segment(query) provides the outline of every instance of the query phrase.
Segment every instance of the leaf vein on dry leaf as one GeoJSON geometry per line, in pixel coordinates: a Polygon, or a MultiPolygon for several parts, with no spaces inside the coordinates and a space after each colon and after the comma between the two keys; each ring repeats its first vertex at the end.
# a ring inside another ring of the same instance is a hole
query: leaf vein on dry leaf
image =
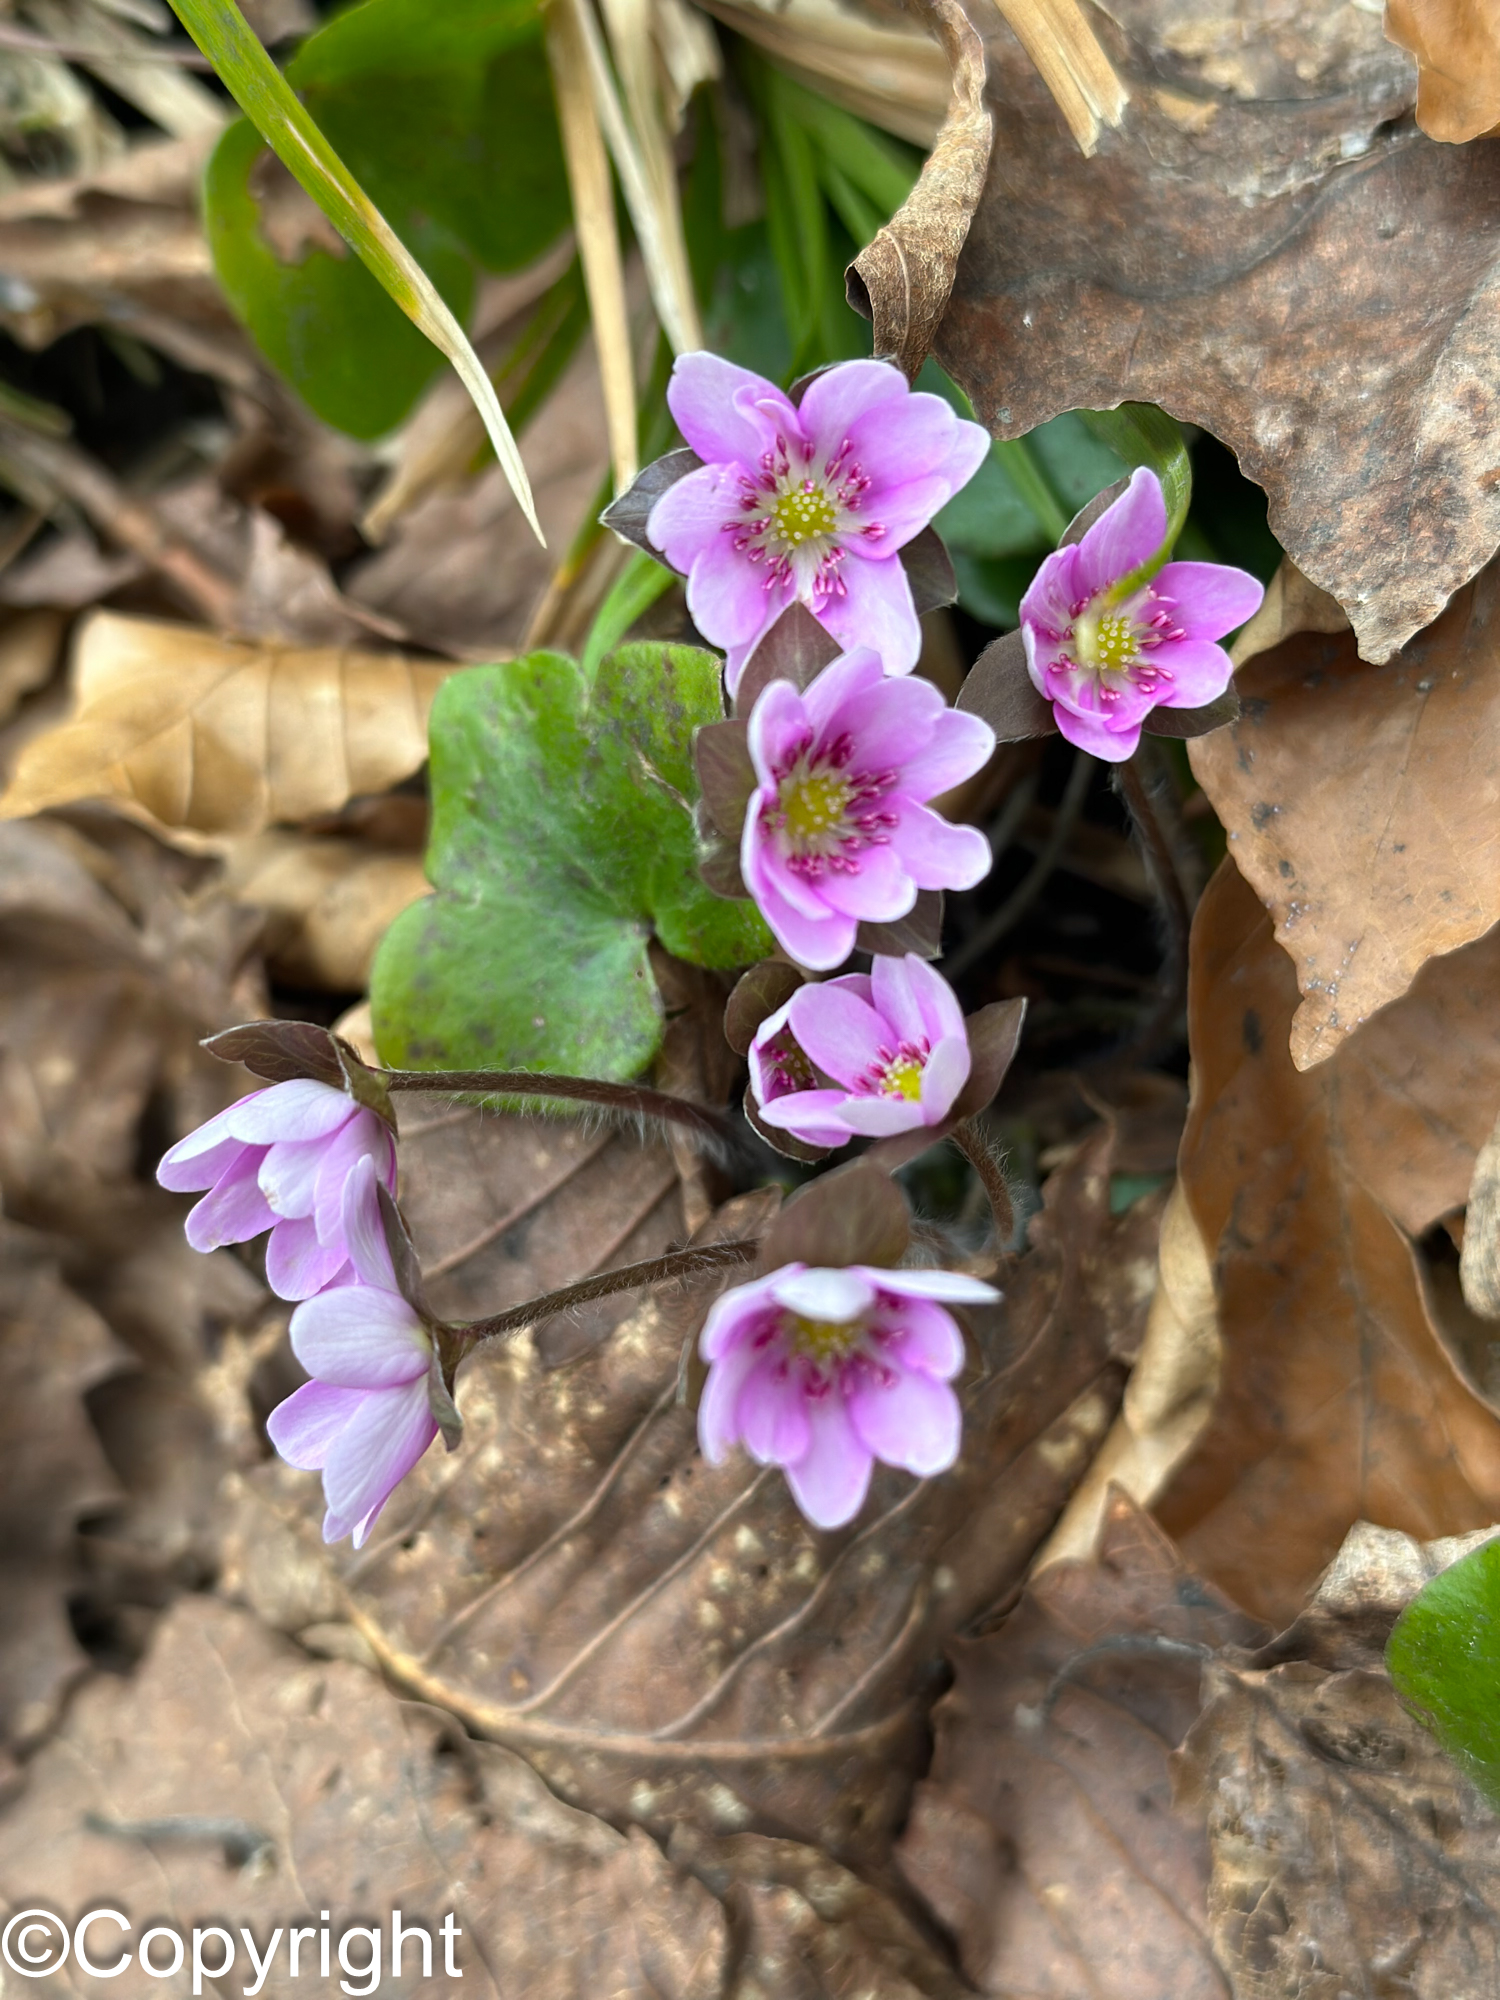
{"type": "Polygon", "coordinates": [[[500,1217],[487,1225],[467,1242],[425,1267],[425,1276],[431,1280],[451,1273],[502,1237],[533,1213],[608,1149],[615,1135],[606,1133],[588,1152],[569,1160],[563,1173],[544,1183],[500,1217]]]}
{"type": "Polygon", "coordinates": [[[809,1734],[814,1737],[821,1737],[831,1732],[839,1720],[852,1709],[875,1682],[876,1678],[897,1659],[915,1634],[920,1630],[930,1602],[931,1588],[929,1579],[923,1576],[913,1592],[907,1615],[896,1634],[855,1680],[845,1694],[812,1723],[809,1734]]]}

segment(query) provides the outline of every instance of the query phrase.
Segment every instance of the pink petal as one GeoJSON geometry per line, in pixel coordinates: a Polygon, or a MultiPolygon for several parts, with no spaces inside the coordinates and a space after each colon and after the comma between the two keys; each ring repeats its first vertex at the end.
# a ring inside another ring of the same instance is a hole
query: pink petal
{"type": "Polygon", "coordinates": [[[774,680],[765,687],[753,705],[746,729],[752,765],[769,799],[775,797],[778,778],[812,740],[815,732],[801,694],[789,680],[774,680]]]}
{"type": "MultiPolygon", "coordinates": [[[[929,682],[916,678],[879,679],[871,685],[851,689],[818,720],[819,739],[827,744],[846,734],[853,740],[852,769],[864,772],[903,770],[911,759],[920,756],[936,735],[940,719],[948,712],[942,694],[929,682]]],[[[860,649],[873,666],[880,677],[879,657],[868,649],[860,649]]],[[[818,685],[816,681],[807,696],[810,714],[818,685]]]]}
{"type": "Polygon", "coordinates": [[[1076,574],[1078,559],[1077,545],[1070,544],[1049,554],[1040,565],[1019,604],[1019,622],[1024,632],[1035,626],[1057,637],[1065,636],[1072,627],[1075,607],[1090,594],[1080,586],[1076,574]]]}
{"type": "Polygon", "coordinates": [[[916,1370],[941,1380],[949,1380],[958,1374],[965,1363],[964,1339],[952,1316],[939,1305],[920,1299],[909,1298],[882,1302],[880,1316],[885,1337],[877,1344],[880,1354],[893,1354],[908,1371],[916,1370]]]}
{"type": "Polygon", "coordinates": [[[1132,474],[1128,488],[1085,534],[1079,544],[1075,576],[1078,593],[1091,597],[1106,589],[1157,554],[1166,540],[1167,522],[1166,506],[1159,476],[1143,466],[1132,474]]]}
{"type": "Polygon", "coordinates": [[[977,828],[952,825],[927,807],[895,796],[886,802],[887,810],[899,811],[899,824],[892,835],[892,845],[917,888],[963,890],[974,886],[987,875],[993,862],[988,841],[977,828]]]}
{"type": "Polygon", "coordinates": [[[899,957],[879,954],[873,958],[871,976],[874,1000],[879,1011],[900,1039],[915,1043],[925,1038],[932,1045],[947,1037],[964,1034],[963,1017],[956,998],[944,978],[914,953],[899,957]]]}
{"type": "Polygon", "coordinates": [[[965,1273],[934,1269],[918,1270],[902,1270],[857,1266],[850,1268],[858,1271],[881,1293],[900,1298],[912,1298],[961,1303],[993,1303],[1002,1296],[994,1287],[965,1273]]]}
{"type": "Polygon", "coordinates": [[[912,1130],[926,1123],[921,1102],[894,1093],[869,1096],[852,1096],[846,1100],[845,1119],[851,1131],[863,1137],[878,1138],[912,1130]]]}
{"type": "Polygon", "coordinates": [[[700,632],[716,646],[732,647],[754,641],[796,595],[790,583],[767,582],[764,564],[752,564],[746,554],[735,551],[734,536],[723,534],[694,559],[688,576],[687,607],[700,632]]]}
{"type": "Polygon", "coordinates": [[[811,922],[824,923],[828,915],[828,906],[819,883],[792,866],[778,834],[768,823],[768,814],[760,797],[751,802],[741,840],[741,874],[748,892],[758,900],[768,891],[811,922]]]}
{"type": "Polygon", "coordinates": [[[793,903],[783,891],[791,873],[779,864],[760,835],[753,815],[749,815],[741,851],[742,871],[746,885],[778,943],[796,962],[812,970],[833,970],[842,964],[852,950],[857,926],[854,919],[818,905],[819,915],[810,915],[793,903]]]}
{"type": "Polygon", "coordinates": [[[735,1406],[735,1420],[741,1440],[753,1458],[760,1464],[783,1464],[803,1456],[811,1439],[805,1397],[795,1371],[783,1357],[773,1352],[760,1355],[741,1386],[735,1406]]]}
{"type": "Polygon", "coordinates": [[[420,1379],[396,1388],[370,1393],[334,1443],[322,1472],[328,1511],[324,1526],[324,1541],[336,1540],[353,1530],[356,1547],[362,1546],[376,1517],[397,1484],[420,1459],[438,1432],[429,1410],[426,1381],[420,1379]]]}
{"type": "Polygon", "coordinates": [[[267,1150],[260,1164],[259,1179],[262,1192],[277,1216],[293,1218],[311,1216],[315,1207],[317,1180],[329,1142],[325,1137],[308,1140],[275,1142],[267,1150]]]}
{"type": "Polygon", "coordinates": [[[807,1408],[811,1434],[808,1451],[800,1461],[785,1468],[788,1485],[798,1506],[813,1525],[827,1530],[843,1526],[859,1513],[867,1494],[873,1461],[870,1453],[856,1434],[841,1395],[835,1392],[809,1401],[807,1408]]]}
{"type": "Polygon", "coordinates": [[[886,674],[908,674],[915,668],[921,651],[921,629],[904,569],[895,554],[876,560],[852,549],[838,571],[844,592],[813,606],[820,621],[845,648],[869,645],[879,655],[886,674]]]}
{"type": "Polygon", "coordinates": [[[687,575],[696,559],[721,542],[734,540],[725,533],[725,523],[744,521],[742,471],[738,464],[708,464],[689,473],[664,492],[651,507],[646,524],[647,539],[662,552],[670,566],[687,575]]]}
{"type": "Polygon", "coordinates": [[[687,444],[705,461],[737,460],[753,468],[763,452],[774,447],[778,428],[790,439],[801,434],[796,412],[786,397],[772,383],[713,354],[699,350],[678,356],[667,390],[668,406],[687,444]]]}
{"type": "Polygon", "coordinates": [[[1233,663],[1225,649],[1207,639],[1189,639],[1165,642],[1153,649],[1152,660],[1171,678],[1166,690],[1157,694],[1155,706],[1195,708],[1213,701],[1227,689],[1233,677],[1233,663]]]}
{"type": "Polygon", "coordinates": [[[994,752],[996,741],[993,729],[979,717],[963,711],[945,710],[937,719],[930,741],[903,760],[899,788],[909,796],[923,801],[948,791],[983,769],[994,752]]]}
{"type": "Polygon", "coordinates": [[[850,1090],[867,1070],[880,1062],[880,1048],[892,1040],[888,1024],[876,1010],[838,982],[805,985],[793,997],[789,1007],[792,1029],[798,1042],[817,1067],[850,1090]]]}
{"type": "Polygon", "coordinates": [[[245,1096],[223,1114],[224,1130],[244,1141],[262,1145],[313,1140],[331,1135],[352,1115],[356,1105],[343,1090],[309,1079],[292,1079],[245,1096]]]}
{"type": "Polygon", "coordinates": [[[762,1352],[748,1339],[728,1348],[711,1366],[703,1390],[698,1412],[698,1434],[700,1450],[708,1464],[715,1466],[723,1464],[739,1439],[737,1404],[741,1388],[746,1378],[762,1359],[762,1352]]]}
{"type": "Polygon", "coordinates": [[[294,1353],[311,1376],[342,1388],[383,1389],[415,1379],[427,1371],[431,1350],[429,1338],[409,1305],[397,1294],[357,1283],[332,1287],[301,1303],[291,1317],[291,1342],[294,1353]]]}
{"type": "Polygon", "coordinates": [[[773,1287],[786,1272],[803,1268],[795,1264],[782,1267],[778,1271],[727,1290],[711,1305],[699,1341],[699,1351],[703,1359],[713,1362],[724,1355],[738,1342],[748,1338],[763,1320],[773,1287]]]}
{"type": "Polygon", "coordinates": [[[333,1444],[364,1401],[363,1390],[337,1387],[320,1381],[307,1382],[273,1410],[266,1422],[267,1433],[274,1447],[285,1462],[300,1470],[321,1471],[333,1444]]]}
{"type": "Polygon", "coordinates": [[[817,674],[802,695],[805,714],[818,742],[824,744],[846,731],[857,732],[869,695],[883,684],[885,675],[879,654],[869,645],[858,645],[839,655],[817,674]]]}
{"type": "Polygon", "coordinates": [[[323,1290],[347,1269],[347,1256],[343,1244],[324,1245],[319,1241],[312,1217],[278,1220],[268,1240],[266,1256],[267,1282],[278,1297],[287,1300],[304,1300],[323,1290]]]}
{"type": "MultiPolygon", "coordinates": [[[[798,407],[802,428],[815,450],[814,464],[820,473],[829,458],[838,453],[847,438],[851,443],[863,419],[870,425],[868,457],[876,457],[887,426],[911,397],[904,374],[890,363],[868,359],[854,359],[829,368],[809,384],[798,407]]],[[[872,466],[864,467],[873,477],[872,466]]]]}
{"type": "Polygon", "coordinates": [[[854,1320],[871,1307],[875,1299],[875,1286],[864,1270],[853,1268],[798,1268],[789,1266],[776,1273],[772,1294],[779,1305],[810,1318],[840,1323],[854,1320]]]}
{"type": "Polygon", "coordinates": [[[963,1420],[958,1399],[950,1387],[921,1372],[908,1372],[898,1367],[863,1366],[846,1397],[852,1426],[862,1444],[880,1460],[926,1478],[951,1468],[959,1455],[963,1420]]]}
{"type": "MultiPolygon", "coordinates": [[[[832,871],[818,878],[817,886],[824,904],[858,920],[890,921],[907,914],[915,904],[916,894],[899,828],[888,844],[862,847],[854,857],[852,870],[832,871]]],[[[924,808],[899,802],[906,812],[924,812],[924,808]]]]}
{"type": "Polygon", "coordinates": [[[1182,561],[1167,564],[1151,582],[1153,592],[1174,602],[1176,621],[1191,639],[1216,640],[1242,624],[1258,610],[1265,594],[1257,578],[1238,568],[1213,563],[1182,561]]]}
{"type": "Polygon", "coordinates": [[[923,1072],[921,1083],[921,1123],[934,1126],[947,1116],[970,1074],[972,1059],[967,1033],[938,1041],[933,1048],[923,1072]]]}
{"type": "MultiPolygon", "coordinates": [[[[317,1178],[314,1217],[321,1241],[332,1241],[343,1226],[346,1187],[352,1170],[362,1161],[370,1160],[373,1175],[377,1175],[393,1193],[395,1184],[395,1148],[390,1130],[375,1112],[362,1108],[343,1130],[328,1143],[317,1178]]],[[[372,1184],[366,1199],[378,1219],[378,1207],[372,1184]]]]}
{"type": "Polygon", "coordinates": [[[258,1149],[240,1147],[238,1157],[208,1194],[193,1207],[186,1220],[185,1231],[188,1243],[197,1251],[208,1252],[227,1244],[247,1241],[275,1224],[277,1219],[257,1185],[256,1172],[261,1156],[258,1149]]]}
{"type": "Polygon", "coordinates": [[[844,1108],[850,1101],[847,1093],[840,1090],[819,1089],[785,1094],[768,1103],[757,1098],[758,1116],[765,1125],[785,1131],[806,1144],[836,1150],[850,1142],[851,1130],[844,1119],[844,1108]]]}
{"type": "Polygon", "coordinates": [[[225,1122],[235,1107],[231,1106],[188,1135],[165,1153],[157,1169],[158,1183],[176,1192],[197,1191],[211,1187],[240,1151],[243,1144],[227,1131],[225,1122]]]}
{"type": "Polygon", "coordinates": [[[1054,706],[1054,717],[1061,735],[1076,747],[1104,761],[1117,763],[1127,760],[1139,745],[1143,717],[1116,728],[1107,725],[1095,714],[1079,714],[1057,702],[1054,706]]]}

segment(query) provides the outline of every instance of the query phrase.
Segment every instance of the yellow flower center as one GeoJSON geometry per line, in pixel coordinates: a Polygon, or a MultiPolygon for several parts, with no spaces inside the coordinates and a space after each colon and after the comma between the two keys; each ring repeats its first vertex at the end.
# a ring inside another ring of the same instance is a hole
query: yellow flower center
{"type": "Polygon", "coordinates": [[[806,1355],[821,1365],[844,1359],[858,1344],[863,1328],[863,1321],[831,1322],[810,1318],[800,1314],[788,1313],[786,1323],[786,1337],[794,1351],[806,1355]]]}
{"type": "Polygon", "coordinates": [[[1135,660],[1139,650],[1139,632],[1134,618],[1124,611],[1097,613],[1091,609],[1082,614],[1075,622],[1073,630],[1073,649],[1079,665],[1104,673],[1125,671],[1135,660]]]}
{"type": "Polygon", "coordinates": [[[780,495],[774,504],[772,512],[777,534],[784,545],[794,547],[831,534],[837,525],[837,509],[826,491],[809,481],[780,495]]]}
{"type": "Polygon", "coordinates": [[[836,772],[822,770],[790,775],[780,784],[779,803],[787,831],[794,842],[805,845],[835,831],[841,825],[854,788],[836,772]]]}
{"type": "Polygon", "coordinates": [[[879,1087],[882,1094],[912,1101],[920,1099],[923,1064],[915,1057],[900,1057],[887,1065],[879,1087]]]}

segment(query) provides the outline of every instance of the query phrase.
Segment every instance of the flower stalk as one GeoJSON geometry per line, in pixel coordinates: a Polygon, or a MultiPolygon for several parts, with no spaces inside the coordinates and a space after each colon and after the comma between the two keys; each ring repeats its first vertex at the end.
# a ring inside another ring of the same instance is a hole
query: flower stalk
{"type": "Polygon", "coordinates": [[[669,1252],[660,1257],[613,1269],[522,1303],[493,1316],[455,1326],[448,1330],[470,1346],[508,1336],[537,1324],[554,1315],[620,1292],[733,1269],[756,1258],[761,1248],[759,1239],[739,1239],[669,1252]]]}

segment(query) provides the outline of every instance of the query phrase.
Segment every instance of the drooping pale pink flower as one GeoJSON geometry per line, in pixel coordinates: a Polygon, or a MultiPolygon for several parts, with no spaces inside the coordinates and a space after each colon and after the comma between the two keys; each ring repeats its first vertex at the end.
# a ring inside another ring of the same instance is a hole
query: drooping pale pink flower
{"type": "Polygon", "coordinates": [[[393,1490],[424,1454],[439,1430],[429,1408],[427,1380],[432,1348],[427,1329],[398,1289],[380,1218],[374,1161],[366,1155],[345,1178],[341,1225],[355,1279],[304,1301],[292,1315],[290,1331],[294,1353],[313,1378],[273,1411],[266,1426],[275,1449],[290,1466],[322,1472],[326,1504],[323,1539],[330,1543],[350,1534],[359,1549],[393,1490]]]}
{"type": "Polygon", "coordinates": [[[875,1459],[927,1478],[954,1465],[961,1445],[961,1410],[950,1383],[963,1364],[963,1337],[943,1303],[984,1303],[1000,1296],[991,1286],[958,1273],[853,1267],[821,1270],[792,1262],[768,1276],[727,1291],[710,1308],[699,1350],[710,1365],[699,1411],[699,1443],[709,1464],[720,1465],[738,1441],[758,1463],[781,1465],[803,1515],[820,1528],[837,1528],[851,1520],[863,1505],[875,1459]]]}
{"type": "Polygon", "coordinates": [[[1169,562],[1148,581],[1120,598],[1117,586],[1160,551],[1167,534],[1167,511],[1159,477],[1143,467],[1134,473],[1127,489],[1076,542],[1047,556],[1019,605],[1030,679],[1051,703],[1059,731],[1075,745],[1107,761],[1123,761],[1136,749],[1143,724],[1153,707],[1198,708],[1225,692],[1233,672],[1228,653],[1215,642],[1249,618],[1263,601],[1262,585],[1238,568],[1203,562],[1169,562]]]}
{"type": "Polygon", "coordinates": [[[186,1218],[187,1241],[201,1252],[250,1239],[268,1228],[267,1278],[275,1293],[286,1299],[305,1299],[335,1280],[345,1270],[349,1255],[342,1224],[344,1182],[357,1162],[369,1158],[386,1186],[394,1193],[396,1160],[393,1136],[384,1121],[340,1089],[301,1077],[248,1094],[170,1149],[161,1161],[157,1177],[162,1186],[177,1192],[209,1190],[186,1218]]]}
{"type": "Polygon", "coordinates": [[[793,958],[816,970],[834,969],[849,955],[859,920],[890,921],[910,913],[919,889],[969,888],[982,879],[992,863],[988,843],[975,828],[951,824],[923,803],[979,771],[994,750],[994,732],[979,718],[949,709],[937,689],[922,679],[886,679],[877,652],[862,646],[832,661],[801,693],[790,681],[773,681],[763,690],[749,717],[748,742],[757,782],[746,809],[740,856],[743,881],[777,939],[793,958]]]}
{"type": "Polygon", "coordinates": [[[804,985],[760,1026],[749,1051],[751,1083],[761,1121],[813,1146],[838,1147],[854,1136],[883,1136],[937,1124],[947,1115],[970,1073],[969,1039],[956,997],[942,976],[913,953],[902,958],[875,955],[870,975],[850,974],[831,981],[804,985]]]}
{"type": "Polygon", "coordinates": [[[706,462],[657,499],[646,524],[647,537],[688,580],[688,606],[699,631],[725,651],[730,692],[756,642],[792,602],[800,600],[843,645],[873,645],[891,673],[910,673],[921,651],[918,618],[898,552],[980,468],[990,444],[981,426],[961,420],[938,396],[911,391],[901,370],[885,362],[857,359],[830,368],[810,382],[797,406],[770,382],[707,352],[679,356],[667,392],[671,412],[689,446],[706,462]]]}

